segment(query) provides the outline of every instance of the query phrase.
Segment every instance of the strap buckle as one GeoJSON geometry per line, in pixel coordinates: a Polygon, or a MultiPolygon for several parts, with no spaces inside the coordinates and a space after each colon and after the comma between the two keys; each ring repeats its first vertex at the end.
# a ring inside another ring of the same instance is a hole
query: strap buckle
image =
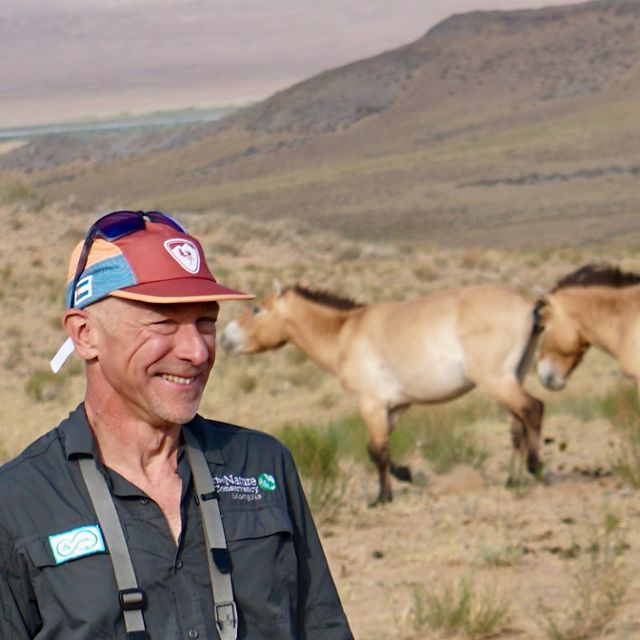
{"type": "Polygon", "coordinates": [[[123,611],[129,611],[137,609],[142,609],[146,604],[146,597],[144,591],[138,588],[131,588],[127,589],[119,590],[119,598],[121,607],[123,611]]]}
{"type": "Polygon", "coordinates": [[[231,601],[227,602],[224,602],[214,605],[214,610],[216,623],[219,629],[222,630],[227,626],[234,628],[237,626],[238,620],[235,602],[231,601]]]}

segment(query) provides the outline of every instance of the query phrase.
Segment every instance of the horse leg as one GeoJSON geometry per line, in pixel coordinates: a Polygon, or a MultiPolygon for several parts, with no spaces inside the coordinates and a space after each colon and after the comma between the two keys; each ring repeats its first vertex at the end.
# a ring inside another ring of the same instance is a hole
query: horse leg
{"type": "Polygon", "coordinates": [[[529,403],[523,409],[523,420],[526,426],[527,444],[527,468],[530,473],[540,478],[543,466],[539,455],[541,439],[542,425],[542,421],[544,410],[544,403],[540,400],[526,393],[529,399],[529,403]]]}
{"type": "Polygon", "coordinates": [[[524,466],[524,462],[526,455],[526,427],[524,423],[516,414],[509,410],[508,419],[509,417],[512,446],[512,455],[509,468],[509,474],[507,480],[507,487],[518,486],[523,476],[524,466]]]}
{"type": "Polygon", "coordinates": [[[377,467],[379,478],[379,494],[377,498],[370,506],[387,503],[392,500],[392,493],[390,477],[391,463],[389,444],[390,431],[387,411],[385,407],[376,406],[369,403],[361,402],[360,407],[362,415],[367,425],[368,431],[368,451],[370,458],[377,467]]]}
{"type": "Polygon", "coordinates": [[[514,417],[512,420],[512,443],[515,449],[517,444],[521,447],[526,446],[526,456],[527,470],[538,478],[542,470],[539,454],[544,406],[542,402],[524,390],[517,380],[514,378],[501,383],[494,383],[478,385],[490,395],[506,406],[514,417]],[[514,419],[517,419],[514,436],[514,419]],[[517,421],[521,423],[519,427],[517,421]]]}
{"type": "MultiPolygon", "coordinates": [[[[390,471],[393,476],[400,481],[405,482],[412,482],[413,479],[411,471],[409,467],[405,465],[398,465],[390,458],[390,471]]],[[[389,436],[393,432],[402,413],[406,410],[407,406],[402,406],[387,410],[387,418],[388,430],[389,436]]]]}

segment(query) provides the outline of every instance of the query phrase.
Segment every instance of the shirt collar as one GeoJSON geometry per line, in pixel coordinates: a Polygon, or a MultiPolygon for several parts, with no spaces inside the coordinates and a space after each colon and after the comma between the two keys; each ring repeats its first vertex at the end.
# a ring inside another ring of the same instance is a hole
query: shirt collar
{"type": "MultiPolygon", "coordinates": [[[[95,439],[87,418],[84,403],[81,403],[59,427],[59,431],[67,459],[80,456],[89,456],[98,459],[95,439]]],[[[225,461],[220,445],[215,436],[214,431],[200,415],[196,415],[193,419],[182,427],[192,431],[202,446],[207,461],[216,464],[223,465],[225,461]]]]}
{"type": "Polygon", "coordinates": [[[84,403],[81,403],[59,427],[59,432],[63,446],[67,459],[83,456],[90,456],[97,459],[97,450],[94,436],[89,424],[85,410],[84,403]]]}

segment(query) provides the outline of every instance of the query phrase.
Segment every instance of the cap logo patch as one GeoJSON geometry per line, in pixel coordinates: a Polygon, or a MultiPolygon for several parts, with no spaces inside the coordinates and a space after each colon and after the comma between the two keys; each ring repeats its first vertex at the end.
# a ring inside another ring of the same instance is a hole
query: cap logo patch
{"type": "Polygon", "coordinates": [[[164,242],[165,248],[181,267],[191,274],[197,274],[200,268],[200,256],[197,248],[191,241],[182,239],[171,239],[164,242]]]}

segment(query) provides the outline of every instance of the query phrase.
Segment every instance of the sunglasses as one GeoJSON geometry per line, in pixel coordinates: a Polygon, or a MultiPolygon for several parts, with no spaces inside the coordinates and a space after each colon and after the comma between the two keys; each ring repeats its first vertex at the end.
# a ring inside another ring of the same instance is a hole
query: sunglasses
{"type": "Polygon", "coordinates": [[[105,215],[92,224],[86,235],[78,261],[74,277],[71,284],[69,308],[73,308],[75,304],[75,292],[82,274],[86,267],[89,254],[92,245],[96,238],[101,238],[107,241],[111,242],[145,229],[146,222],[160,223],[168,226],[181,233],[186,233],[185,229],[175,220],[165,213],[154,211],[136,211],[120,210],[105,215]]]}

